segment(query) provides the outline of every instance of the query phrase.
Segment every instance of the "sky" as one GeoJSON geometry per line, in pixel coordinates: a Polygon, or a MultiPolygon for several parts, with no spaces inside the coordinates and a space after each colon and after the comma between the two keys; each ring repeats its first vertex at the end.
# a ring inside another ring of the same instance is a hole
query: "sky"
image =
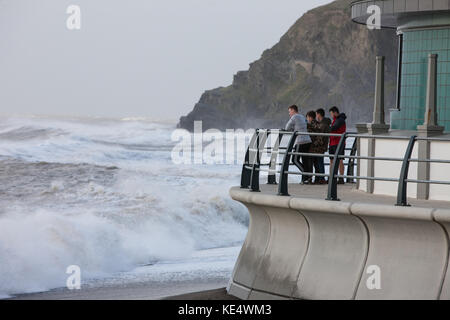
{"type": "Polygon", "coordinates": [[[332,1],[330,0],[93,0],[0,0],[0,115],[22,114],[118,118],[141,117],[157,120],[175,120],[189,112],[205,90],[231,85],[234,74],[241,70],[247,70],[250,63],[258,59],[263,51],[275,45],[286,31],[308,10],[332,1]],[[70,15],[66,9],[71,5],[80,6],[80,30],[69,30],[66,25],[70,15]]]}

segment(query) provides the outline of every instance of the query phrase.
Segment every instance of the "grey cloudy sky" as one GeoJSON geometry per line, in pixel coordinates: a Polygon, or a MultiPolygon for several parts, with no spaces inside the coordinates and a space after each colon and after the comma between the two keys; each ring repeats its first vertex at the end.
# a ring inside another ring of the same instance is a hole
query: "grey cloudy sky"
{"type": "Polygon", "coordinates": [[[259,58],[264,50],[273,46],[295,21],[307,10],[332,1],[327,0],[89,0],[0,0],[0,114],[32,114],[111,117],[148,117],[156,119],[176,119],[190,111],[205,90],[231,84],[233,76],[237,71],[248,69],[249,63],[259,58]],[[81,9],[81,31],[69,31],[66,27],[68,5],[79,5],[81,9]]]}

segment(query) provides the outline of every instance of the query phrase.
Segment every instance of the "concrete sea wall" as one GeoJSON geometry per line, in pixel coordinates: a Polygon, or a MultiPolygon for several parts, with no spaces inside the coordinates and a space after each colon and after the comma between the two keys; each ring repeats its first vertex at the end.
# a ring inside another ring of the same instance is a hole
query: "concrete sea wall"
{"type": "Polygon", "coordinates": [[[448,273],[449,251],[450,209],[413,208],[361,203],[332,202],[323,200],[273,196],[235,188],[231,190],[231,197],[247,206],[251,217],[249,232],[235,268],[228,290],[230,294],[244,300],[271,299],[340,299],[344,300],[391,299],[450,299],[450,277],[448,273]],[[379,267],[381,278],[381,289],[372,289],[367,285],[371,266],[379,267]]]}

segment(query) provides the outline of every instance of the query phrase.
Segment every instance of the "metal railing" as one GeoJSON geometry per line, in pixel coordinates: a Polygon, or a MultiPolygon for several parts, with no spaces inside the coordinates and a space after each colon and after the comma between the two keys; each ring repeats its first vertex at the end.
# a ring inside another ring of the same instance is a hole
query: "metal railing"
{"type": "Polygon", "coordinates": [[[246,154],[241,177],[241,188],[248,189],[254,192],[260,192],[260,172],[268,172],[268,184],[274,185],[278,184],[278,195],[283,196],[289,196],[289,175],[299,175],[314,177],[328,178],[328,190],[326,200],[333,201],[341,201],[338,197],[338,179],[347,179],[348,184],[359,180],[394,182],[398,182],[397,206],[408,206],[408,183],[450,185],[450,181],[409,179],[410,163],[431,163],[450,164],[450,160],[432,159],[416,159],[412,158],[414,147],[418,141],[443,141],[450,142],[450,139],[438,138],[427,138],[415,136],[408,137],[404,136],[387,136],[350,133],[340,134],[332,134],[301,132],[292,132],[277,130],[267,130],[257,129],[251,140],[246,154]],[[357,155],[358,139],[366,139],[401,140],[409,142],[403,158],[365,156],[357,155]],[[340,142],[334,155],[324,154],[302,153],[294,152],[297,137],[301,135],[315,137],[340,137],[340,142]],[[398,178],[375,177],[355,175],[356,160],[402,162],[402,167],[398,178]],[[329,174],[308,172],[290,171],[292,156],[324,157],[332,159],[329,174]],[[342,160],[347,160],[347,175],[339,175],[339,165],[342,160]],[[266,147],[269,136],[275,136],[275,143],[273,147],[266,147]],[[270,162],[263,164],[261,160],[263,152],[270,155],[270,162]],[[346,148],[346,140],[354,137],[354,142],[352,148],[346,148]],[[286,147],[282,147],[283,137],[291,136],[286,147]],[[279,164],[278,159],[280,155],[284,155],[283,161],[279,164]],[[279,175],[278,183],[275,176],[279,175]],[[351,151],[347,155],[346,151],[351,151]],[[265,169],[262,167],[270,167],[265,169]]]}

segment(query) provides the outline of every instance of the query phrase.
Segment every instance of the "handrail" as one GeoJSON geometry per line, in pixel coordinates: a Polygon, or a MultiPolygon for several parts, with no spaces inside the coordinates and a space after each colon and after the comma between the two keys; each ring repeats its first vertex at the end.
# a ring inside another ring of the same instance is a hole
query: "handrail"
{"type": "Polygon", "coordinates": [[[278,194],[281,196],[289,196],[288,189],[288,172],[292,155],[291,156],[290,151],[294,148],[297,137],[297,133],[293,133],[290,139],[287,149],[287,151],[284,157],[283,163],[282,170],[280,174],[280,180],[278,194]]]}
{"type": "Polygon", "coordinates": [[[373,135],[352,133],[338,134],[295,132],[273,129],[257,129],[251,140],[245,156],[241,179],[241,188],[249,189],[254,192],[260,192],[260,172],[268,172],[268,184],[277,185],[276,175],[279,174],[278,195],[283,196],[289,196],[289,175],[301,175],[309,177],[329,177],[328,190],[326,200],[339,201],[338,194],[338,179],[347,179],[348,184],[360,180],[398,182],[397,201],[396,206],[408,206],[408,183],[450,185],[450,181],[408,179],[410,163],[433,163],[450,164],[450,160],[436,159],[427,159],[411,158],[417,141],[443,141],[450,142],[450,139],[431,137],[405,136],[373,135]],[[409,141],[408,146],[402,158],[388,157],[365,156],[357,155],[358,143],[359,139],[405,140],[409,141]],[[402,167],[399,178],[369,177],[354,174],[356,162],[358,160],[402,162],[402,167]],[[295,144],[298,136],[311,136],[334,137],[341,138],[335,155],[299,152],[294,151],[295,144]],[[304,156],[329,158],[333,159],[329,174],[290,171],[292,156],[304,156]],[[339,161],[347,159],[347,175],[339,175],[339,161]],[[276,135],[276,140],[274,146],[265,146],[270,135],[276,135]],[[270,155],[270,162],[262,164],[261,157],[264,152],[270,155]],[[350,138],[355,138],[352,148],[346,148],[346,142],[350,138]],[[286,147],[281,145],[285,137],[289,137],[289,141],[286,147]],[[283,161],[279,163],[278,159],[279,155],[284,155],[283,161]],[[261,166],[270,167],[262,170],[261,166]],[[345,154],[345,151],[350,151],[350,154],[345,154]],[[277,166],[282,166],[278,171],[277,166]]]}
{"type": "Polygon", "coordinates": [[[269,135],[271,134],[271,130],[267,130],[265,131],[259,131],[263,133],[263,135],[257,134],[256,142],[257,150],[256,155],[250,156],[256,161],[253,161],[252,167],[252,171],[250,183],[251,189],[254,192],[260,192],[260,188],[259,181],[260,171],[259,171],[261,164],[261,153],[260,151],[265,145],[269,135]]]}
{"type": "Polygon", "coordinates": [[[339,155],[344,152],[345,145],[347,137],[346,133],[342,135],[337,148],[336,152],[334,156],[333,164],[330,173],[329,184],[327,200],[334,201],[340,201],[337,196],[337,187],[338,179],[337,177],[340,164],[340,162],[339,155]]]}
{"type": "MultiPolygon", "coordinates": [[[[355,162],[356,158],[349,158],[348,168],[347,171],[347,175],[350,176],[354,173],[355,166],[355,162]]],[[[357,153],[358,140],[356,138],[350,151],[350,156],[354,157],[357,153]]],[[[350,183],[355,183],[355,179],[351,178],[347,178],[347,182],[350,183]]]]}
{"type": "Polygon", "coordinates": [[[272,150],[272,153],[270,163],[269,170],[271,170],[268,178],[268,184],[271,185],[275,185],[277,184],[276,177],[276,167],[277,167],[279,151],[280,147],[284,134],[280,133],[274,146],[272,150]]]}
{"type": "Polygon", "coordinates": [[[241,188],[244,189],[249,188],[250,184],[251,176],[251,170],[249,170],[246,166],[250,164],[250,150],[255,147],[254,146],[256,142],[259,133],[258,130],[256,130],[251,140],[245,156],[244,163],[241,176],[241,188]]]}
{"type": "MultiPolygon", "coordinates": [[[[269,172],[268,179],[268,184],[276,185],[276,174],[280,174],[280,184],[279,191],[280,195],[288,195],[288,189],[287,182],[289,173],[287,173],[293,155],[307,155],[299,153],[290,152],[294,147],[297,136],[302,135],[333,137],[341,137],[341,134],[311,133],[295,132],[273,129],[256,129],[254,135],[251,140],[247,150],[241,176],[241,188],[245,189],[249,189],[254,192],[260,192],[260,185],[259,176],[260,172],[269,172]],[[269,136],[277,133],[278,137],[274,147],[266,147],[265,145],[269,136]],[[261,164],[261,156],[263,152],[271,155],[271,160],[269,164],[261,164]],[[287,135],[291,136],[290,142],[288,147],[281,147],[282,138],[287,135]],[[279,154],[285,155],[282,164],[277,163],[279,154]],[[285,172],[276,170],[277,165],[281,165],[286,168],[285,172]],[[261,166],[269,166],[269,170],[261,169],[261,166]]],[[[323,174],[312,174],[311,176],[320,177],[318,176],[329,177],[329,175],[323,174]]],[[[345,150],[350,150],[355,153],[356,142],[352,148],[345,148],[345,150]]],[[[331,155],[319,154],[315,154],[318,156],[326,158],[331,155]]],[[[349,168],[349,174],[351,174],[354,167],[349,168]]],[[[310,173],[301,173],[306,176],[310,173]]],[[[312,154],[308,153],[309,156],[315,156],[312,154]]]]}
{"type": "Polygon", "coordinates": [[[408,202],[407,193],[408,181],[408,177],[410,165],[410,161],[412,154],[417,138],[417,136],[412,136],[410,139],[405,155],[401,172],[398,189],[397,206],[409,206],[408,202]]]}

